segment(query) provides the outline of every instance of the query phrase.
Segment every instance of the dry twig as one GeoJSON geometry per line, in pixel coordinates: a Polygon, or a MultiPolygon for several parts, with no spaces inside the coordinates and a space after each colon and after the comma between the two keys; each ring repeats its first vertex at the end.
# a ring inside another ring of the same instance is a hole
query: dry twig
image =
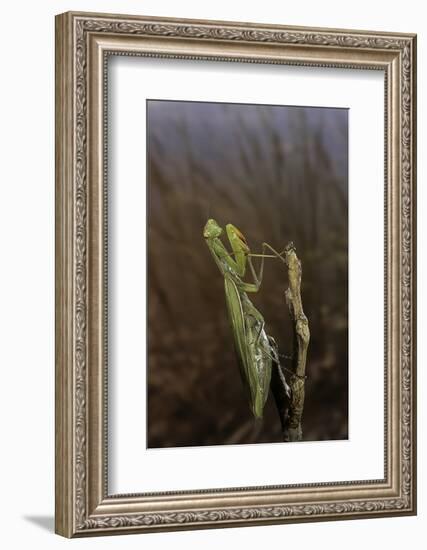
{"type": "Polygon", "coordinates": [[[300,441],[302,437],[302,420],[305,392],[305,373],[308,347],[310,336],[308,320],[303,311],[301,296],[301,278],[302,272],[301,263],[297,256],[294,244],[290,243],[286,248],[284,260],[288,269],[288,276],[289,286],[285,293],[286,300],[293,325],[293,340],[292,371],[288,385],[279,364],[276,364],[277,368],[272,377],[271,386],[278,410],[282,426],[284,441],[300,441]]]}

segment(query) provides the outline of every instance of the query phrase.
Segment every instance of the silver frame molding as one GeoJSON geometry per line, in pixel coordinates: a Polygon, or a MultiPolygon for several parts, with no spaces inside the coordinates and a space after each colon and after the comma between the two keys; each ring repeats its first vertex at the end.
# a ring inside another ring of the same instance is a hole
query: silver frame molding
{"type": "Polygon", "coordinates": [[[416,514],[416,371],[416,219],[415,215],[416,135],[416,36],[411,34],[288,27],[229,22],[201,21],[69,12],[56,17],[56,511],[56,532],[66,537],[248,525],[405,515],[416,514]],[[220,61],[381,70],[385,76],[385,236],[386,258],[385,333],[385,479],[351,482],[123,495],[109,495],[107,485],[106,316],[105,251],[107,58],[111,55],[132,55],[220,61]]]}

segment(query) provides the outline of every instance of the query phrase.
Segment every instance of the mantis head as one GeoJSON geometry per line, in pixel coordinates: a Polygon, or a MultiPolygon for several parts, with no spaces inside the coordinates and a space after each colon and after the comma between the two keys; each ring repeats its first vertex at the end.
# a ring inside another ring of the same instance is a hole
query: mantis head
{"type": "Polygon", "coordinates": [[[203,235],[205,239],[211,239],[219,237],[222,233],[222,229],[217,222],[213,219],[209,219],[206,224],[203,231],[203,235]]]}

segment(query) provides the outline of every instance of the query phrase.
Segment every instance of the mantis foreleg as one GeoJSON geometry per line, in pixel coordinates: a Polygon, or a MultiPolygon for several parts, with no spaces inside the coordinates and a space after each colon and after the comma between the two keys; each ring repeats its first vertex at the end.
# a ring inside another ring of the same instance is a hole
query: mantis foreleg
{"type": "Polygon", "coordinates": [[[262,254],[244,253],[235,250],[232,252],[224,254],[225,249],[222,244],[221,256],[220,254],[221,259],[227,263],[229,267],[241,273],[244,271],[244,260],[247,259],[254,283],[242,283],[241,288],[244,292],[257,293],[262,283],[265,258],[278,258],[284,261],[283,254],[287,251],[287,247],[280,252],[277,251],[267,243],[262,243],[262,254]],[[254,266],[251,260],[252,257],[262,258],[260,268],[258,274],[257,274],[254,266]],[[264,253],[266,248],[272,251],[273,255],[264,253]],[[233,259],[233,257],[238,258],[238,262],[233,259]]]}

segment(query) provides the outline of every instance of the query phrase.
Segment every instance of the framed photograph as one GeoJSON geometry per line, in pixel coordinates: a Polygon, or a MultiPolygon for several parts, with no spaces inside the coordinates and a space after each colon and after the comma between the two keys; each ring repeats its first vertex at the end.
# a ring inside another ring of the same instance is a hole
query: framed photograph
{"type": "Polygon", "coordinates": [[[415,421],[416,283],[415,183],[416,37],[410,34],[306,28],[69,12],[56,17],[56,533],[67,537],[416,514],[416,425],[415,421]]]}

